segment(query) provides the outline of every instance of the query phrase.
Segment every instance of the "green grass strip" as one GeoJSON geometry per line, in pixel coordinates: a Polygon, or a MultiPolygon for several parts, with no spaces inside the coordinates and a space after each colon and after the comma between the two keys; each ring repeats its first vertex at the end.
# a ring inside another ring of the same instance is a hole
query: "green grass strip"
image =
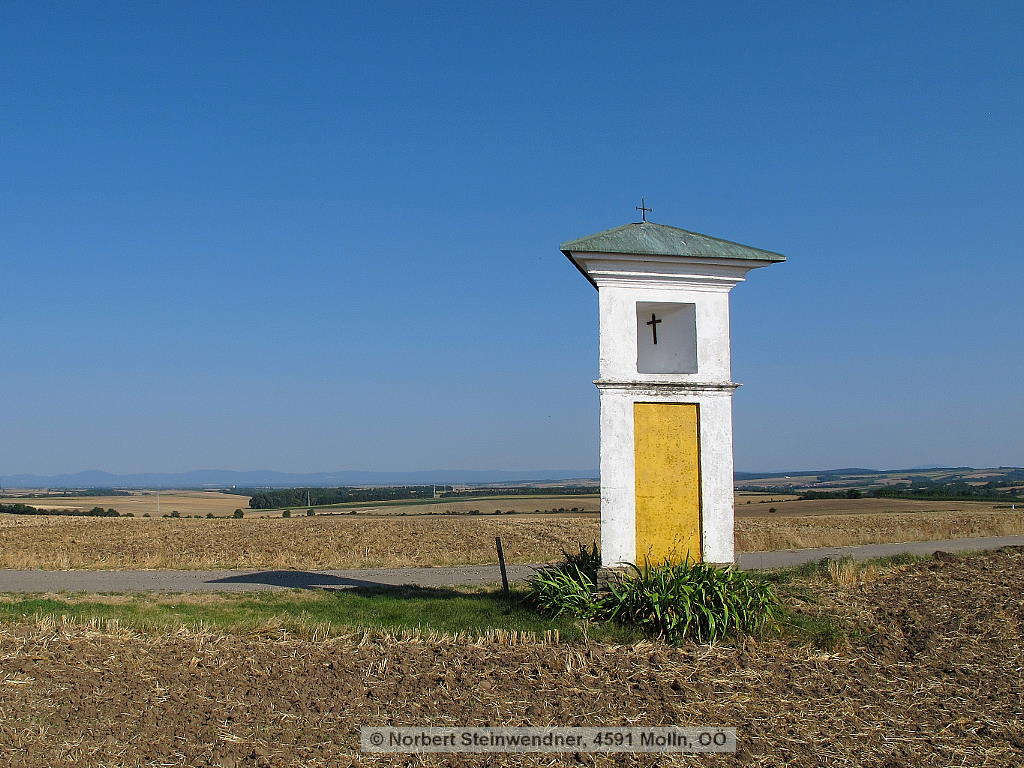
{"type": "Polygon", "coordinates": [[[143,631],[163,630],[185,626],[237,633],[272,624],[299,633],[326,628],[339,634],[362,629],[390,631],[424,630],[448,634],[484,634],[491,630],[527,632],[542,636],[548,630],[557,630],[564,641],[576,641],[588,638],[610,642],[630,642],[638,637],[613,625],[591,625],[568,618],[544,618],[521,603],[522,593],[514,593],[508,598],[493,590],[471,592],[440,588],[402,587],[398,588],[329,590],[284,590],[253,593],[159,594],[122,594],[0,595],[0,623],[20,623],[46,617],[59,619],[64,616],[81,621],[114,619],[126,627],[143,631]]]}

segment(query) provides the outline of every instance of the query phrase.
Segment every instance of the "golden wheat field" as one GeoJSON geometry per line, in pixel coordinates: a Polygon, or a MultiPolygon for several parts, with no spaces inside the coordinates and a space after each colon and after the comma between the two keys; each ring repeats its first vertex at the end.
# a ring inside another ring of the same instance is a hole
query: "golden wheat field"
{"type": "Polygon", "coordinates": [[[1004,510],[971,510],[958,511],[921,511],[894,513],[815,515],[787,517],[759,517],[737,518],[735,537],[737,552],[752,552],[785,549],[951,539],[1024,534],[1024,512],[1004,510]]]}
{"type": "MultiPolygon", "coordinates": [[[[532,563],[554,560],[565,550],[599,539],[599,520],[594,514],[532,515],[516,516],[439,516],[395,517],[322,516],[285,519],[278,517],[229,519],[102,518],[0,515],[0,568],[89,569],[176,568],[189,569],[228,568],[318,569],[495,563],[494,536],[500,536],[509,562],[532,563]]],[[[771,514],[736,518],[736,544],[740,552],[998,535],[1024,534],[1024,511],[996,510],[985,509],[859,514],[849,513],[790,516],[771,514]]]]}
{"type": "Polygon", "coordinates": [[[580,540],[593,541],[597,531],[597,517],[545,516],[379,517],[319,516],[315,517],[223,519],[105,518],[0,515],[0,568],[189,568],[346,568],[466,564],[495,562],[494,537],[501,535],[507,558],[513,562],[536,562],[551,559],[580,540]]]}

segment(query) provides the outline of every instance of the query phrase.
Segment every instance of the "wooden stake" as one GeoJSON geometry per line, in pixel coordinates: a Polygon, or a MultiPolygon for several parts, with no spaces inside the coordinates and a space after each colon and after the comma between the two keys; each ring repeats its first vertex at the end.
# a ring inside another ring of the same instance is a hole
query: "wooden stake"
{"type": "Polygon", "coordinates": [[[503,593],[507,596],[509,593],[509,586],[503,550],[502,544],[500,536],[496,536],[495,540],[503,588],[503,593]]]}

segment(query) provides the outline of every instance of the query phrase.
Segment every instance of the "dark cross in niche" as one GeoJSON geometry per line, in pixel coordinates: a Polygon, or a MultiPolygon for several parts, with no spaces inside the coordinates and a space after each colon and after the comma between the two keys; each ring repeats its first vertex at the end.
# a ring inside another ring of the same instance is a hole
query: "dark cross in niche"
{"type": "Polygon", "coordinates": [[[641,206],[634,208],[640,212],[641,210],[643,223],[647,221],[646,216],[646,212],[653,212],[653,209],[647,208],[645,204],[645,200],[642,196],[641,201],[641,206]]]}
{"type": "Polygon", "coordinates": [[[655,315],[652,312],[652,319],[646,323],[648,325],[652,327],[653,338],[653,342],[655,345],[658,343],[657,330],[657,324],[663,323],[663,319],[657,319],[655,315]]]}

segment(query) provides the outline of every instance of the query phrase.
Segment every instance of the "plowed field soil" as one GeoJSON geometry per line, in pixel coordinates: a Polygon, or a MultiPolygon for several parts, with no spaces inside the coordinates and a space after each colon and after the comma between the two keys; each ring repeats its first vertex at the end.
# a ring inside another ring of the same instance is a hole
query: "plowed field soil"
{"type": "Polygon", "coordinates": [[[550,645],[369,638],[317,642],[290,637],[196,635],[154,636],[70,626],[8,625],[0,628],[0,764],[27,768],[103,766],[283,766],[416,765],[531,766],[870,766],[874,768],[1024,765],[1024,550],[1018,548],[961,558],[947,555],[855,586],[824,586],[799,609],[841,616],[854,639],[829,653],[789,646],[780,640],[746,641],[734,647],[577,644],[550,645]],[[606,755],[359,755],[357,730],[364,725],[712,725],[737,727],[739,750],[734,756],[606,755]]]}

